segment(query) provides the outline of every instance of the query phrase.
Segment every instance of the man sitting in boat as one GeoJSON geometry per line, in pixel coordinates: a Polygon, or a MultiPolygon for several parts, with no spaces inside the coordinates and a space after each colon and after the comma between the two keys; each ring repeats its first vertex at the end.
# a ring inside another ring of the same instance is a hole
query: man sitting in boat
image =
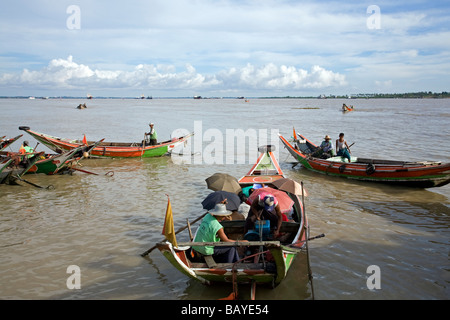
{"type": "Polygon", "coordinates": [[[273,234],[275,239],[279,236],[279,232],[283,218],[278,202],[275,196],[269,193],[265,192],[261,192],[253,201],[250,208],[246,221],[244,233],[255,228],[255,222],[261,220],[269,220],[271,229],[275,229],[274,230],[273,234]]]}
{"type": "Polygon", "coordinates": [[[328,135],[326,135],[318,150],[313,153],[312,156],[317,157],[319,157],[323,159],[327,159],[334,156],[334,152],[332,143],[331,142],[331,137],[328,135]]]}
{"type": "Polygon", "coordinates": [[[24,141],[22,145],[19,150],[19,153],[24,155],[21,160],[21,163],[26,164],[28,159],[32,156],[32,154],[34,151],[32,147],[30,147],[28,141],[24,141]]]}
{"type": "MultiPolygon", "coordinates": [[[[228,220],[232,212],[227,210],[225,204],[220,203],[215,205],[214,209],[209,211],[207,215],[203,219],[196,233],[194,242],[217,242],[221,241],[226,242],[236,242],[228,238],[224,231],[224,229],[220,222],[226,220],[228,220]]],[[[236,247],[208,246],[194,246],[192,247],[195,251],[204,255],[212,255],[215,262],[222,263],[233,263],[239,260],[239,256],[236,247]]]]}

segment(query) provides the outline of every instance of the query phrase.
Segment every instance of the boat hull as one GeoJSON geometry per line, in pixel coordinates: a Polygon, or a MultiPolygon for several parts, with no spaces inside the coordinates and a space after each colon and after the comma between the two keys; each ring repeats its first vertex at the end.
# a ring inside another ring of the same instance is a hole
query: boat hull
{"type": "MultiPolygon", "coordinates": [[[[179,243],[177,248],[167,241],[155,245],[175,268],[187,276],[207,284],[218,282],[249,283],[268,284],[274,287],[284,280],[295,258],[305,247],[309,232],[308,224],[302,201],[298,195],[287,193],[293,201],[293,211],[296,217],[293,221],[283,221],[279,232],[282,236],[279,241],[253,241],[245,242],[237,240],[233,242],[206,243],[179,243]],[[209,265],[205,262],[199,263],[194,262],[189,256],[191,247],[200,245],[223,246],[234,246],[238,250],[244,248],[254,248],[254,253],[233,264],[218,264],[214,267],[209,265]]],[[[283,173],[270,149],[266,152],[262,152],[256,163],[246,175],[238,181],[242,187],[264,182],[256,178],[262,178],[267,186],[271,186],[271,182],[284,178],[283,173]]],[[[225,233],[231,239],[243,239],[246,220],[237,220],[235,221],[221,221],[225,233]]]]}
{"type": "MultiPolygon", "coordinates": [[[[91,156],[103,157],[134,158],[144,158],[164,156],[178,146],[183,144],[194,134],[192,133],[188,134],[188,135],[168,141],[152,146],[146,146],[136,143],[127,143],[103,142],[90,151],[91,156]]],[[[32,131],[28,129],[22,129],[52,150],[59,153],[63,152],[65,150],[71,150],[78,147],[83,146],[83,141],[79,140],[64,139],[45,134],[32,131]]],[[[87,141],[88,144],[94,143],[91,141],[87,141]]]]}
{"type": "Polygon", "coordinates": [[[5,160],[9,162],[9,166],[4,166],[0,171],[0,183],[7,184],[13,184],[31,169],[39,158],[41,156],[45,153],[43,152],[36,154],[28,159],[28,163],[26,167],[17,166],[15,165],[11,165],[13,160],[11,159],[5,160]]]}
{"type": "Polygon", "coordinates": [[[231,283],[246,284],[254,282],[257,284],[266,284],[274,287],[281,283],[286,276],[294,260],[301,248],[289,248],[285,246],[277,245],[265,245],[274,260],[265,264],[261,263],[236,263],[235,265],[229,264],[226,266],[220,264],[215,268],[211,268],[206,265],[194,264],[189,261],[187,248],[182,249],[174,248],[170,242],[158,243],[157,247],[173,266],[188,277],[195,279],[206,284],[221,283],[231,283]]]}
{"type": "Polygon", "coordinates": [[[3,140],[4,137],[3,136],[1,140],[0,138],[0,151],[2,151],[4,150],[11,145],[16,141],[22,137],[24,135],[20,135],[13,138],[9,139],[7,139],[3,140]]]}
{"type": "MultiPolygon", "coordinates": [[[[316,172],[332,176],[336,176],[355,180],[375,182],[394,185],[398,185],[410,187],[423,188],[439,187],[450,183],[450,163],[443,164],[438,162],[407,162],[386,160],[368,159],[357,158],[356,162],[331,161],[327,159],[323,159],[312,157],[301,151],[301,148],[297,148],[291,145],[284,137],[280,135],[280,139],[291,155],[307,169],[316,172]]],[[[299,135],[306,143],[313,144],[299,135]]]]}

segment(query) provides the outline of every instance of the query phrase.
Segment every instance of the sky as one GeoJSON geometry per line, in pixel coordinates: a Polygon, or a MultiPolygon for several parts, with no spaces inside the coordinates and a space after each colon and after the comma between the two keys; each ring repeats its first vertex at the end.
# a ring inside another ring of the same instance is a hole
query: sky
{"type": "Polygon", "coordinates": [[[425,91],[440,92],[450,90],[450,1],[366,1],[234,0],[129,0],[125,1],[83,0],[5,0],[0,2],[0,96],[79,96],[138,97],[142,95],[157,97],[188,97],[198,95],[205,97],[261,97],[284,96],[350,95],[361,93],[399,93],[425,91]]]}

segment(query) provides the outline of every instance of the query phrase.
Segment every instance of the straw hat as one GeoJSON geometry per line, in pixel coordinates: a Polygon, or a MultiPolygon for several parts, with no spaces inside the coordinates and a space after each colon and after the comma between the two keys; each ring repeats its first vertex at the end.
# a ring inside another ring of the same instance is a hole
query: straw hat
{"type": "Polygon", "coordinates": [[[324,139],[327,140],[331,140],[331,137],[328,135],[326,135],[324,139]]]}
{"type": "Polygon", "coordinates": [[[227,210],[225,204],[219,203],[220,204],[216,204],[214,209],[209,211],[209,213],[215,216],[227,216],[232,214],[232,211],[227,210]]]}

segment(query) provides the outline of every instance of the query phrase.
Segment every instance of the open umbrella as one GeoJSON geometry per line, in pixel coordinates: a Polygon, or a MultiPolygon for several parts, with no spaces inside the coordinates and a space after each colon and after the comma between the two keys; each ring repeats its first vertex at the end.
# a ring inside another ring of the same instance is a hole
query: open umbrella
{"type": "MultiPolygon", "coordinates": [[[[271,183],[280,190],[282,190],[291,193],[291,194],[302,195],[302,188],[301,184],[291,179],[287,178],[284,178],[276,180],[271,183]]],[[[304,196],[307,196],[307,192],[306,192],[305,188],[303,188],[304,196]]]]}
{"type": "Polygon", "coordinates": [[[205,179],[208,188],[215,191],[225,191],[237,194],[238,193],[242,190],[241,186],[236,178],[228,174],[222,173],[216,173],[209,177],[210,178],[205,179]]]}
{"type": "Polygon", "coordinates": [[[213,209],[217,203],[219,203],[224,200],[227,199],[226,208],[231,211],[237,211],[241,202],[239,197],[234,193],[229,192],[225,191],[215,191],[208,195],[202,202],[203,208],[209,210],[213,209]]]}
{"type": "Polygon", "coordinates": [[[255,198],[259,195],[270,194],[274,196],[277,200],[280,207],[281,212],[284,213],[290,211],[290,210],[294,204],[294,201],[283,191],[275,189],[268,187],[264,187],[266,188],[261,188],[254,191],[247,200],[247,204],[251,205],[255,198]]]}

